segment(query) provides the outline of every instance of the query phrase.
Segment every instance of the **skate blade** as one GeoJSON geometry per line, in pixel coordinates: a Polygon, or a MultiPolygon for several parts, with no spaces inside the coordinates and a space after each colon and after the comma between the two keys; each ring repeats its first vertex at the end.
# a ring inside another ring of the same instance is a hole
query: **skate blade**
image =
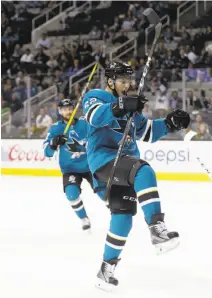
{"type": "Polygon", "coordinates": [[[96,289],[97,288],[104,291],[109,292],[113,292],[116,288],[117,286],[110,284],[106,282],[99,278],[98,277],[95,285],[96,289]]]}
{"type": "Polygon", "coordinates": [[[180,242],[179,241],[179,237],[176,237],[163,243],[156,244],[154,245],[156,250],[156,254],[159,255],[164,254],[175,249],[179,246],[180,242]]]}

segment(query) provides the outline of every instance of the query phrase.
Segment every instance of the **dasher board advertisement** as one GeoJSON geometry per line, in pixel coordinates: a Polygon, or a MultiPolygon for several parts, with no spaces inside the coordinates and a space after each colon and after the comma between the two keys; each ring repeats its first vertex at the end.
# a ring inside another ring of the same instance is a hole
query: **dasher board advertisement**
{"type": "MultiPolygon", "coordinates": [[[[212,168],[212,142],[208,141],[195,141],[187,143],[180,141],[160,141],[156,143],[145,143],[138,140],[138,145],[142,159],[146,160],[153,168],[156,171],[158,179],[165,180],[177,180],[200,181],[210,181],[207,175],[202,168],[196,158],[198,155],[210,171],[212,168]]],[[[43,140],[2,140],[1,149],[1,166],[2,174],[15,175],[49,176],[59,176],[61,175],[58,163],[58,154],[56,152],[53,158],[48,158],[43,155],[43,140]]]]}

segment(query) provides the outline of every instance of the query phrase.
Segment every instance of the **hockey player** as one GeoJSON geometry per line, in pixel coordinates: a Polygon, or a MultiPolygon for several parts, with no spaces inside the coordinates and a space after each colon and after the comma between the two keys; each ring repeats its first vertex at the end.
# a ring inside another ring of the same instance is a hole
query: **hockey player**
{"type": "MultiPolygon", "coordinates": [[[[106,66],[105,73],[107,85],[105,90],[94,89],[88,92],[83,99],[83,108],[86,119],[90,125],[87,149],[89,167],[95,179],[95,183],[104,182],[106,186],[118,149],[119,143],[123,136],[123,132],[126,125],[127,118],[130,112],[135,112],[134,117],[126,143],[124,147],[122,156],[116,170],[110,194],[109,205],[111,212],[111,218],[110,227],[106,239],[103,261],[97,276],[97,286],[107,290],[107,289],[118,285],[118,281],[114,276],[115,269],[119,261],[119,257],[127,240],[128,235],[132,227],[132,216],[136,214],[137,200],[143,212],[145,219],[149,229],[152,243],[160,252],[168,251],[178,246],[179,242],[179,236],[178,232],[168,231],[164,221],[164,213],[161,212],[161,206],[155,173],[151,166],[145,161],[140,159],[140,155],[136,142],[137,139],[147,142],[155,142],[168,133],[177,131],[188,127],[190,120],[188,113],[181,110],[176,110],[168,114],[165,119],[149,120],[141,114],[147,100],[143,94],[139,95],[126,95],[131,83],[132,69],[128,64],[117,62],[111,62],[106,66]]],[[[104,194],[104,189],[98,193],[102,198],[104,194]]]]}
{"type": "Polygon", "coordinates": [[[63,186],[65,194],[77,216],[82,220],[82,229],[86,230],[90,229],[91,225],[81,198],[80,197],[81,190],[80,186],[84,177],[90,184],[92,187],[92,176],[89,170],[85,145],[86,141],[88,124],[83,117],[74,120],[73,124],[70,127],[67,134],[67,139],[63,134],[64,130],[74,108],[73,102],[69,99],[62,99],[58,106],[59,112],[63,120],[55,123],[50,127],[46,140],[44,142],[44,153],[46,157],[52,157],[57,150],[59,151],[59,162],[63,177],[63,186]]]}

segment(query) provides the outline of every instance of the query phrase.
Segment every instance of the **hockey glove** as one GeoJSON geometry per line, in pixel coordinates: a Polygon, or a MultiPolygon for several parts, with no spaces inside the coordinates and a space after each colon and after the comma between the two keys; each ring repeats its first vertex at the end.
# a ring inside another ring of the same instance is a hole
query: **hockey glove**
{"type": "Polygon", "coordinates": [[[145,104],[148,100],[146,98],[143,94],[139,95],[132,95],[120,97],[118,98],[118,102],[113,104],[112,109],[113,115],[118,118],[118,117],[122,117],[129,112],[133,112],[133,113],[137,111],[137,112],[141,113],[143,109],[145,104]]]}
{"type": "Polygon", "coordinates": [[[190,117],[188,113],[180,109],[177,109],[167,115],[165,121],[167,126],[170,131],[171,132],[178,131],[182,129],[184,129],[188,127],[190,122],[190,117]]]}
{"type": "Polygon", "coordinates": [[[67,138],[63,135],[59,135],[55,136],[52,140],[51,138],[50,144],[50,148],[53,150],[57,150],[58,148],[58,146],[63,145],[64,145],[67,140],[67,138]]]}

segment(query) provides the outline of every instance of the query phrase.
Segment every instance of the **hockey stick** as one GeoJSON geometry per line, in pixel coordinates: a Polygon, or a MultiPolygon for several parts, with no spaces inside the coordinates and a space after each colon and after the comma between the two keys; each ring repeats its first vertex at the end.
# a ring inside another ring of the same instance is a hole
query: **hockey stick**
{"type": "Polygon", "coordinates": [[[69,120],[64,130],[64,133],[63,133],[65,136],[73,120],[80,105],[84,96],[91,81],[96,70],[99,63],[99,61],[97,61],[92,70],[90,74],[87,82],[83,89],[80,97],[74,110],[71,115],[69,120]]]}
{"type": "MultiPolygon", "coordinates": [[[[139,95],[142,91],[144,87],[144,83],[147,73],[148,73],[153,54],[156,47],[157,42],[161,32],[162,24],[159,17],[153,9],[149,8],[142,13],[147,17],[149,23],[153,25],[155,29],[155,35],[152,46],[148,55],[148,58],[146,64],[144,68],[142,77],[140,81],[137,93],[139,95]]],[[[104,196],[104,200],[107,201],[110,192],[114,177],[115,172],[123,150],[125,143],[127,137],[132,123],[133,117],[133,113],[131,113],[129,118],[128,118],[123,137],[121,141],[120,142],[118,150],[111,172],[110,176],[108,180],[107,185],[104,196]]]]}
{"type": "MultiPolygon", "coordinates": [[[[208,176],[211,180],[212,182],[212,172],[210,172],[210,171],[201,160],[200,157],[196,156],[196,158],[200,164],[201,166],[207,174],[208,176]]],[[[192,141],[191,140],[195,135],[197,135],[197,133],[191,130],[185,135],[184,140],[186,142],[192,141]]]]}

